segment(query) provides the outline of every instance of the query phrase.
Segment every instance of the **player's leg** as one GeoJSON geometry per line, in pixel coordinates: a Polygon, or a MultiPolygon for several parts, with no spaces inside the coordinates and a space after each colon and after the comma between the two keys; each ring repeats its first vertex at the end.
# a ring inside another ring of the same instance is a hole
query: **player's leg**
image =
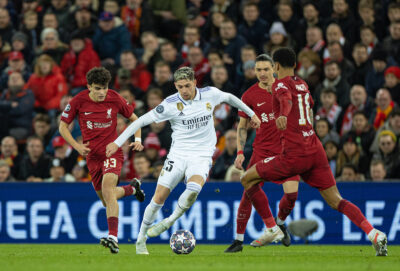
{"type": "Polygon", "coordinates": [[[386,235],[382,232],[374,228],[365,217],[361,211],[357,206],[350,202],[342,198],[338,190],[336,185],[319,192],[330,207],[346,215],[353,223],[364,231],[368,236],[374,247],[376,251],[376,256],[387,256],[387,239],[386,235]]]}
{"type": "Polygon", "coordinates": [[[287,181],[282,184],[284,192],[284,194],[280,201],[278,214],[276,218],[276,222],[284,234],[285,235],[282,241],[282,245],[288,246],[291,244],[291,240],[290,235],[287,230],[285,224],[286,217],[290,214],[294,207],[297,199],[298,193],[299,180],[299,176],[291,178],[289,178],[289,181],[287,181]]]}
{"type": "MultiPolygon", "coordinates": [[[[115,194],[117,198],[117,200],[127,196],[134,195],[135,195],[139,202],[143,202],[145,198],[145,194],[144,194],[143,190],[140,189],[141,183],[138,179],[134,178],[128,185],[120,186],[115,187],[115,194]]],[[[106,203],[103,197],[103,194],[101,190],[100,190],[96,192],[99,198],[102,202],[104,207],[106,207],[106,203]]]]}

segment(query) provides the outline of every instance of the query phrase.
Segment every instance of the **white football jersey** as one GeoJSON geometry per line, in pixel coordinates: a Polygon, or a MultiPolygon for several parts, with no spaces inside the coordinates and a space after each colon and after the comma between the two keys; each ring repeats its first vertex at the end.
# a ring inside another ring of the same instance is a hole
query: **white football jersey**
{"type": "Polygon", "coordinates": [[[196,88],[196,95],[194,99],[186,102],[178,93],[172,95],[168,97],[159,105],[153,110],[151,115],[154,122],[170,121],[173,132],[170,154],[185,156],[195,155],[198,156],[212,156],[214,152],[217,139],[214,126],[213,113],[215,107],[220,103],[224,93],[214,87],[207,87],[203,88],[196,88]]]}

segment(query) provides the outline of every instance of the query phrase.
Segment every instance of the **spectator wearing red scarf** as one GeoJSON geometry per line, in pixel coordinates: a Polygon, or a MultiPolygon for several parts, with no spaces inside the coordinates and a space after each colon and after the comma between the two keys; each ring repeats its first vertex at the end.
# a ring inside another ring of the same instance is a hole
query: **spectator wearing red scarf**
{"type": "Polygon", "coordinates": [[[376,97],[376,102],[377,106],[370,118],[370,123],[372,123],[375,129],[376,130],[377,130],[382,126],[393,109],[396,106],[393,100],[392,100],[390,92],[386,88],[382,88],[378,90],[376,97]]]}

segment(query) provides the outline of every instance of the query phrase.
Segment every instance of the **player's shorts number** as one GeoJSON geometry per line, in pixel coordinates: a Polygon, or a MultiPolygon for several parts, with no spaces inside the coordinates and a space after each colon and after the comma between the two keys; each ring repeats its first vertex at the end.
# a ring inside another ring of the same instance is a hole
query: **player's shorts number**
{"type": "Polygon", "coordinates": [[[104,167],[107,168],[115,168],[116,166],[116,159],[114,158],[110,158],[104,161],[104,167]]]}
{"type": "Polygon", "coordinates": [[[309,97],[309,93],[307,93],[304,98],[305,108],[305,112],[304,114],[303,96],[300,94],[297,95],[298,99],[299,115],[300,113],[299,125],[306,125],[306,120],[311,126],[312,124],[310,116],[310,110],[309,97]],[[305,114],[307,119],[307,120],[305,118],[305,114]]]}
{"type": "Polygon", "coordinates": [[[167,166],[165,168],[166,171],[171,172],[171,171],[173,167],[174,161],[172,161],[168,160],[167,162],[167,166]]]}

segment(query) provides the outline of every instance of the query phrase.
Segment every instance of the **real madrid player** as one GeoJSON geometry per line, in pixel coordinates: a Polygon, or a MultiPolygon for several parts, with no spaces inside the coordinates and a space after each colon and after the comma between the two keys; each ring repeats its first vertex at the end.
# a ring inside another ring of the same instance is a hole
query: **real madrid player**
{"type": "Polygon", "coordinates": [[[148,254],[146,246],[146,234],[150,237],[158,236],[167,229],[192,206],[206,181],[212,162],[212,156],[215,150],[216,138],[213,117],[214,107],[225,102],[241,110],[251,118],[250,122],[253,128],[260,128],[260,120],[254,112],[238,98],[229,93],[223,92],[214,87],[197,88],[193,70],[187,66],[177,70],[174,74],[174,82],[178,93],[168,97],[158,106],[135,121],[113,142],[106,147],[106,156],[112,156],[122,144],[140,128],[155,122],[170,121],[173,132],[171,148],[164,165],[162,173],[159,178],[155,193],[150,203],[146,208],[136,244],[136,254],[148,254]],[[177,206],[171,215],[157,224],[151,227],[157,216],[158,212],[171,192],[183,178],[186,182],[186,189],[179,198],[177,206]]]}

